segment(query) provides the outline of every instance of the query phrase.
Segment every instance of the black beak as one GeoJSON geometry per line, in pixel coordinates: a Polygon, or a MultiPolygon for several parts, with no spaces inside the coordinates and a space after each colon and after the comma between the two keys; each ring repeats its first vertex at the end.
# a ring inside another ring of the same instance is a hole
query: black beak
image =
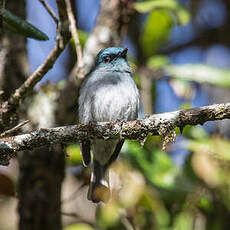
{"type": "Polygon", "coordinates": [[[120,54],[117,56],[121,57],[126,58],[127,54],[128,48],[124,48],[124,50],[118,53],[120,54]]]}

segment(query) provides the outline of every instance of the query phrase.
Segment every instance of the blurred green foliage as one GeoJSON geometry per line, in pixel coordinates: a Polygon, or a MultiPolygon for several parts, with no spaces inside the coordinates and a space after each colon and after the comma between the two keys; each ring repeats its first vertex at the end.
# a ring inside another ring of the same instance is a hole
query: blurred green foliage
{"type": "Polygon", "coordinates": [[[67,164],[81,164],[82,159],[80,151],[80,146],[75,144],[71,144],[66,147],[65,151],[68,157],[66,158],[67,164]]]}
{"type": "MultiPolygon", "coordinates": [[[[193,127],[187,125],[183,131],[183,148],[188,152],[183,165],[177,165],[170,155],[175,146],[172,144],[168,146],[167,152],[161,150],[161,138],[149,136],[143,147],[137,142],[126,141],[120,160],[113,165],[112,169],[115,173],[121,186],[113,189],[112,198],[107,204],[98,206],[94,223],[74,223],[64,228],[64,230],[90,230],[94,229],[115,230],[215,230],[229,230],[230,222],[230,146],[229,140],[217,135],[209,135],[202,126],[193,127]]],[[[157,51],[169,40],[171,30],[175,24],[184,25],[190,21],[190,14],[184,6],[175,0],[149,0],[133,3],[136,11],[146,16],[142,26],[141,34],[138,41],[145,60],[145,66],[153,70],[163,70],[165,74],[170,76],[170,83],[176,93],[185,97],[190,88],[189,82],[194,81],[200,84],[206,83],[221,87],[230,87],[230,71],[216,68],[202,64],[170,65],[167,55],[157,55],[157,51]],[[185,89],[183,93],[178,93],[179,89],[175,85],[185,89]]],[[[21,19],[5,9],[1,9],[0,13],[3,19],[3,28],[22,35],[40,40],[48,40],[48,36],[29,23],[21,19]]],[[[67,159],[67,166],[81,165],[80,147],[76,145],[70,145],[66,147],[67,159]]],[[[5,183],[1,187],[1,194],[12,195],[13,187],[12,183],[5,183]]],[[[83,48],[88,38],[88,33],[78,30],[80,41],[83,48]]],[[[140,75],[135,73],[134,77],[138,86],[141,87],[140,75]]],[[[133,69],[138,69],[138,63],[129,57],[133,69]]],[[[183,108],[190,108],[190,102],[183,104],[183,108]]],[[[71,39],[71,44],[75,49],[75,42],[71,39]]],[[[58,86],[62,88],[63,81],[58,86]]],[[[175,130],[179,136],[179,130],[175,130]]]]}
{"type": "Polygon", "coordinates": [[[182,65],[167,65],[163,68],[167,74],[177,79],[189,81],[194,81],[200,83],[206,83],[221,87],[230,87],[230,80],[229,75],[230,77],[230,71],[226,69],[222,69],[202,64],[186,64],[182,65]]]}
{"type": "Polygon", "coordinates": [[[140,38],[140,42],[143,50],[143,53],[148,57],[153,53],[163,44],[168,40],[169,33],[171,28],[172,28],[173,24],[172,18],[170,16],[167,10],[161,9],[162,10],[152,11],[149,15],[142,34],[140,38]]]}
{"type": "MultiPolygon", "coordinates": [[[[159,137],[148,137],[143,147],[137,142],[127,141],[121,155],[121,159],[113,165],[112,169],[118,177],[123,186],[118,190],[114,189],[112,199],[105,205],[99,205],[97,212],[95,225],[92,229],[104,229],[109,230],[117,229],[176,230],[187,230],[194,229],[199,230],[214,229],[227,229],[228,223],[226,219],[230,210],[230,144],[228,140],[217,136],[212,136],[205,131],[201,126],[197,127],[187,126],[184,131],[184,137],[183,146],[189,151],[187,156],[183,165],[178,165],[171,159],[170,154],[164,151],[160,150],[160,141],[159,137]]],[[[69,155],[77,153],[77,162],[79,162],[79,148],[71,146],[67,151],[69,155]]],[[[71,230],[88,229],[86,225],[81,228],[77,225],[72,225],[71,230]]],[[[168,146],[169,153],[173,145],[168,146]]]]}
{"type": "Polygon", "coordinates": [[[64,230],[92,230],[94,229],[90,226],[86,224],[82,223],[77,223],[79,224],[75,224],[65,227],[64,230]]]}
{"type": "Polygon", "coordinates": [[[149,0],[151,1],[136,2],[134,6],[137,11],[141,13],[146,13],[154,10],[156,11],[160,9],[164,9],[167,10],[176,21],[176,23],[183,25],[188,23],[190,18],[190,16],[188,12],[181,4],[174,0],[149,0]]]}
{"type": "MultiPolygon", "coordinates": [[[[182,148],[188,152],[182,165],[178,165],[169,154],[176,148],[174,144],[167,146],[167,151],[161,151],[161,137],[149,136],[143,147],[137,142],[126,141],[120,160],[113,165],[112,169],[119,179],[121,186],[117,189],[113,189],[111,201],[104,205],[98,205],[95,221],[92,229],[117,230],[215,230],[229,229],[230,219],[230,141],[217,135],[211,135],[201,126],[186,126],[183,131],[182,148]]],[[[147,14],[143,26],[141,36],[138,41],[145,58],[145,66],[153,70],[163,70],[170,77],[170,84],[178,95],[186,97],[190,88],[190,81],[224,87],[229,87],[229,70],[223,70],[205,65],[195,64],[176,66],[170,65],[167,55],[156,55],[157,51],[168,41],[171,29],[176,24],[187,24],[190,18],[188,11],[177,1],[171,0],[148,0],[134,3],[134,7],[140,13],[147,14]],[[178,90],[182,86],[186,89],[179,95],[178,90]]],[[[66,149],[70,157],[69,162],[79,164],[80,154],[79,147],[71,146],[66,149]]],[[[140,75],[135,73],[134,78],[138,85],[141,86],[140,75]]],[[[65,230],[78,230],[80,225],[73,225],[65,230]]],[[[138,69],[138,61],[132,60],[133,69],[138,69]]],[[[191,107],[188,99],[182,107],[187,108],[191,107]]],[[[180,136],[180,131],[176,128],[176,133],[180,136]]],[[[85,230],[86,225],[79,229],[85,230]]]]}
{"type": "Polygon", "coordinates": [[[180,4],[176,1],[172,0],[152,0],[150,1],[138,2],[134,4],[134,8],[141,13],[149,13],[149,14],[140,37],[140,42],[143,52],[146,57],[150,56],[157,51],[157,49],[161,47],[164,43],[168,41],[169,35],[171,29],[175,23],[183,25],[189,22],[189,14],[187,10],[180,4]]]}
{"type": "MultiPolygon", "coordinates": [[[[83,49],[84,47],[89,35],[88,33],[82,30],[78,30],[78,34],[81,46],[82,46],[83,49]]],[[[76,49],[76,46],[73,38],[71,38],[70,41],[70,43],[74,50],[76,49]]]]}
{"type": "Polygon", "coordinates": [[[225,219],[227,215],[226,211],[230,209],[230,184],[229,180],[230,168],[230,144],[228,140],[215,136],[210,136],[200,127],[186,127],[185,138],[184,144],[189,151],[185,164],[181,166],[177,166],[171,159],[169,154],[158,149],[156,145],[156,138],[149,137],[145,146],[141,147],[138,143],[129,141],[127,143],[127,150],[123,155],[123,169],[116,171],[123,182],[123,187],[117,196],[107,205],[103,207],[98,217],[101,222],[100,226],[103,229],[128,229],[124,225],[124,218],[128,217],[128,222],[133,223],[136,229],[179,229],[183,230],[198,229],[226,229],[228,223],[225,219]],[[208,228],[217,220],[221,222],[221,227],[208,228]],[[104,217],[103,210],[112,222],[107,219],[109,224],[104,224],[104,217]],[[136,179],[122,179],[124,177],[132,176],[136,179]],[[113,206],[109,208],[114,212],[106,210],[109,206],[113,206]],[[123,188],[127,194],[123,195],[123,188]],[[127,186],[127,180],[131,183],[127,186]],[[131,199],[132,202],[126,201],[131,199]],[[119,217],[117,216],[120,211],[119,217]]]}

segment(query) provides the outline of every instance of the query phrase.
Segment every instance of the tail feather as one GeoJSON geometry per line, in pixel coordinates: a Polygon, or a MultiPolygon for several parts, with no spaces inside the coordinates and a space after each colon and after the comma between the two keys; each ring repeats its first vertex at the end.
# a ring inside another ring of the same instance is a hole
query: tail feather
{"type": "Polygon", "coordinates": [[[85,140],[81,142],[80,145],[80,151],[82,156],[82,160],[84,167],[86,167],[90,164],[91,160],[90,149],[90,141],[86,140],[85,142],[85,140]]]}
{"type": "Polygon", "coordinates": [[[100,165],[100,163],[95,160],[93,162],[93,170],[91,174],[91,178],[88,193],[87,198],[95,203],[97,203],[101,201],[106,202],[109,200],[110,196],[109,182],[109,178],[106,178],[106,172],[107,166],[100,165]]]}

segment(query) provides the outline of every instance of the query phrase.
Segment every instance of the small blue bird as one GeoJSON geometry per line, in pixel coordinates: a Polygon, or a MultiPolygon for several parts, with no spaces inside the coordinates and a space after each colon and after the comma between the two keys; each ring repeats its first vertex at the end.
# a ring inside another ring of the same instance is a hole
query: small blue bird
{"type": "MultiPolygon", "coordinates": [[[[94,68],[84,81],[80,89],[79,102],[79,123],[84,124],[88,124],[91,122],[106,122],[120,120],[134,120],[138,117],[139,105],[139,93],[136,85],[132,77],[131,69],[127,61],[127,48],[117,47],[109,47],[99,52],[96,59],[94,68]]],[[[91,161],[91,156],[90,151],[92,146],[93,156],[93,166],[88,193],[88,199],[96,203],[102,201],[107,202],[110,197],[109,180],[106,171],[111,163],[116,160],[125,140],[117,138],[117,139],[108,140],[98,139],[82,141],[80,144],[81,152],[84,166],[88,166],[91,161]]]]}

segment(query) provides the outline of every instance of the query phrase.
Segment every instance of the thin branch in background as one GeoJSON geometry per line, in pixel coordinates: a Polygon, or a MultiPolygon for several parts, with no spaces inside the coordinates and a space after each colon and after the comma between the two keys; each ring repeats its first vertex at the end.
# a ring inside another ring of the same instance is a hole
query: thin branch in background
{"type": "Polygon", "coordinates": [[[45,1],[46,0],[39,0],[40,2],[44,7],[53,19],[54,20],[57,25],[59,21],[54,12],[45,1]]]}
{"type": "Polygon", "coordinates": [[[53,66],[60,55],[64,50],[66,46],[70,39],[70,36],[68,26],[65,22],[65,21],[67,17],[67,14],[65,18],[65,7],[62,7],[62,2],[61,2],[57,0],[58,9],[59,13],[60,21],[60,25],[57,29],[57,33],[58,35],[56,39],[56,43],[54,47],[49,54],[45,61],[35,70],[19,88],[15,90],[15,92],[11,95],[10,99],[2,104],[2,116],[9,117],[17,109],[20,104],[25,98],[33,89],[34,87],[45,75],[53,66]]]}
{"type": "Polygon", "coordinates": [[[83,79],[85,77],[84,62],[83,57],[82,50],[79,37],[78,34],[77,28],[76,26],[76,22],[71,5],[70,0],[65,0],[66,4],[67,11],[69,23],[69,27],[75,44],[77,57],[77,68],[75,73],[77,78],[83,79]]]}
{"type": "Polygon", "coordinates": [[[20,123],[16,126],[11,129],[8,130],[0,134],[0,136],[1,138],[11,134],[19,130],[21,127],[30,122],[31,121],[28,120],[24,121],[20,123]]]}
{"type": "MultiPolygon", "coordinates": [[[[27,79],[15,92],[10,98],[10,104],[17,105],[18,105],[20,101],[26,97],[33,89],[34,87],[53,66],[57,59],[60,55],[64,49],[66,47],[63,47],[63,48],[59,46],[59,42],[57,42],[57,43],[51,51],[47,58],[46,59],[27,79]]],[[[65,46],[67,43],[68,42],[65,42],[65,46]]]]}

